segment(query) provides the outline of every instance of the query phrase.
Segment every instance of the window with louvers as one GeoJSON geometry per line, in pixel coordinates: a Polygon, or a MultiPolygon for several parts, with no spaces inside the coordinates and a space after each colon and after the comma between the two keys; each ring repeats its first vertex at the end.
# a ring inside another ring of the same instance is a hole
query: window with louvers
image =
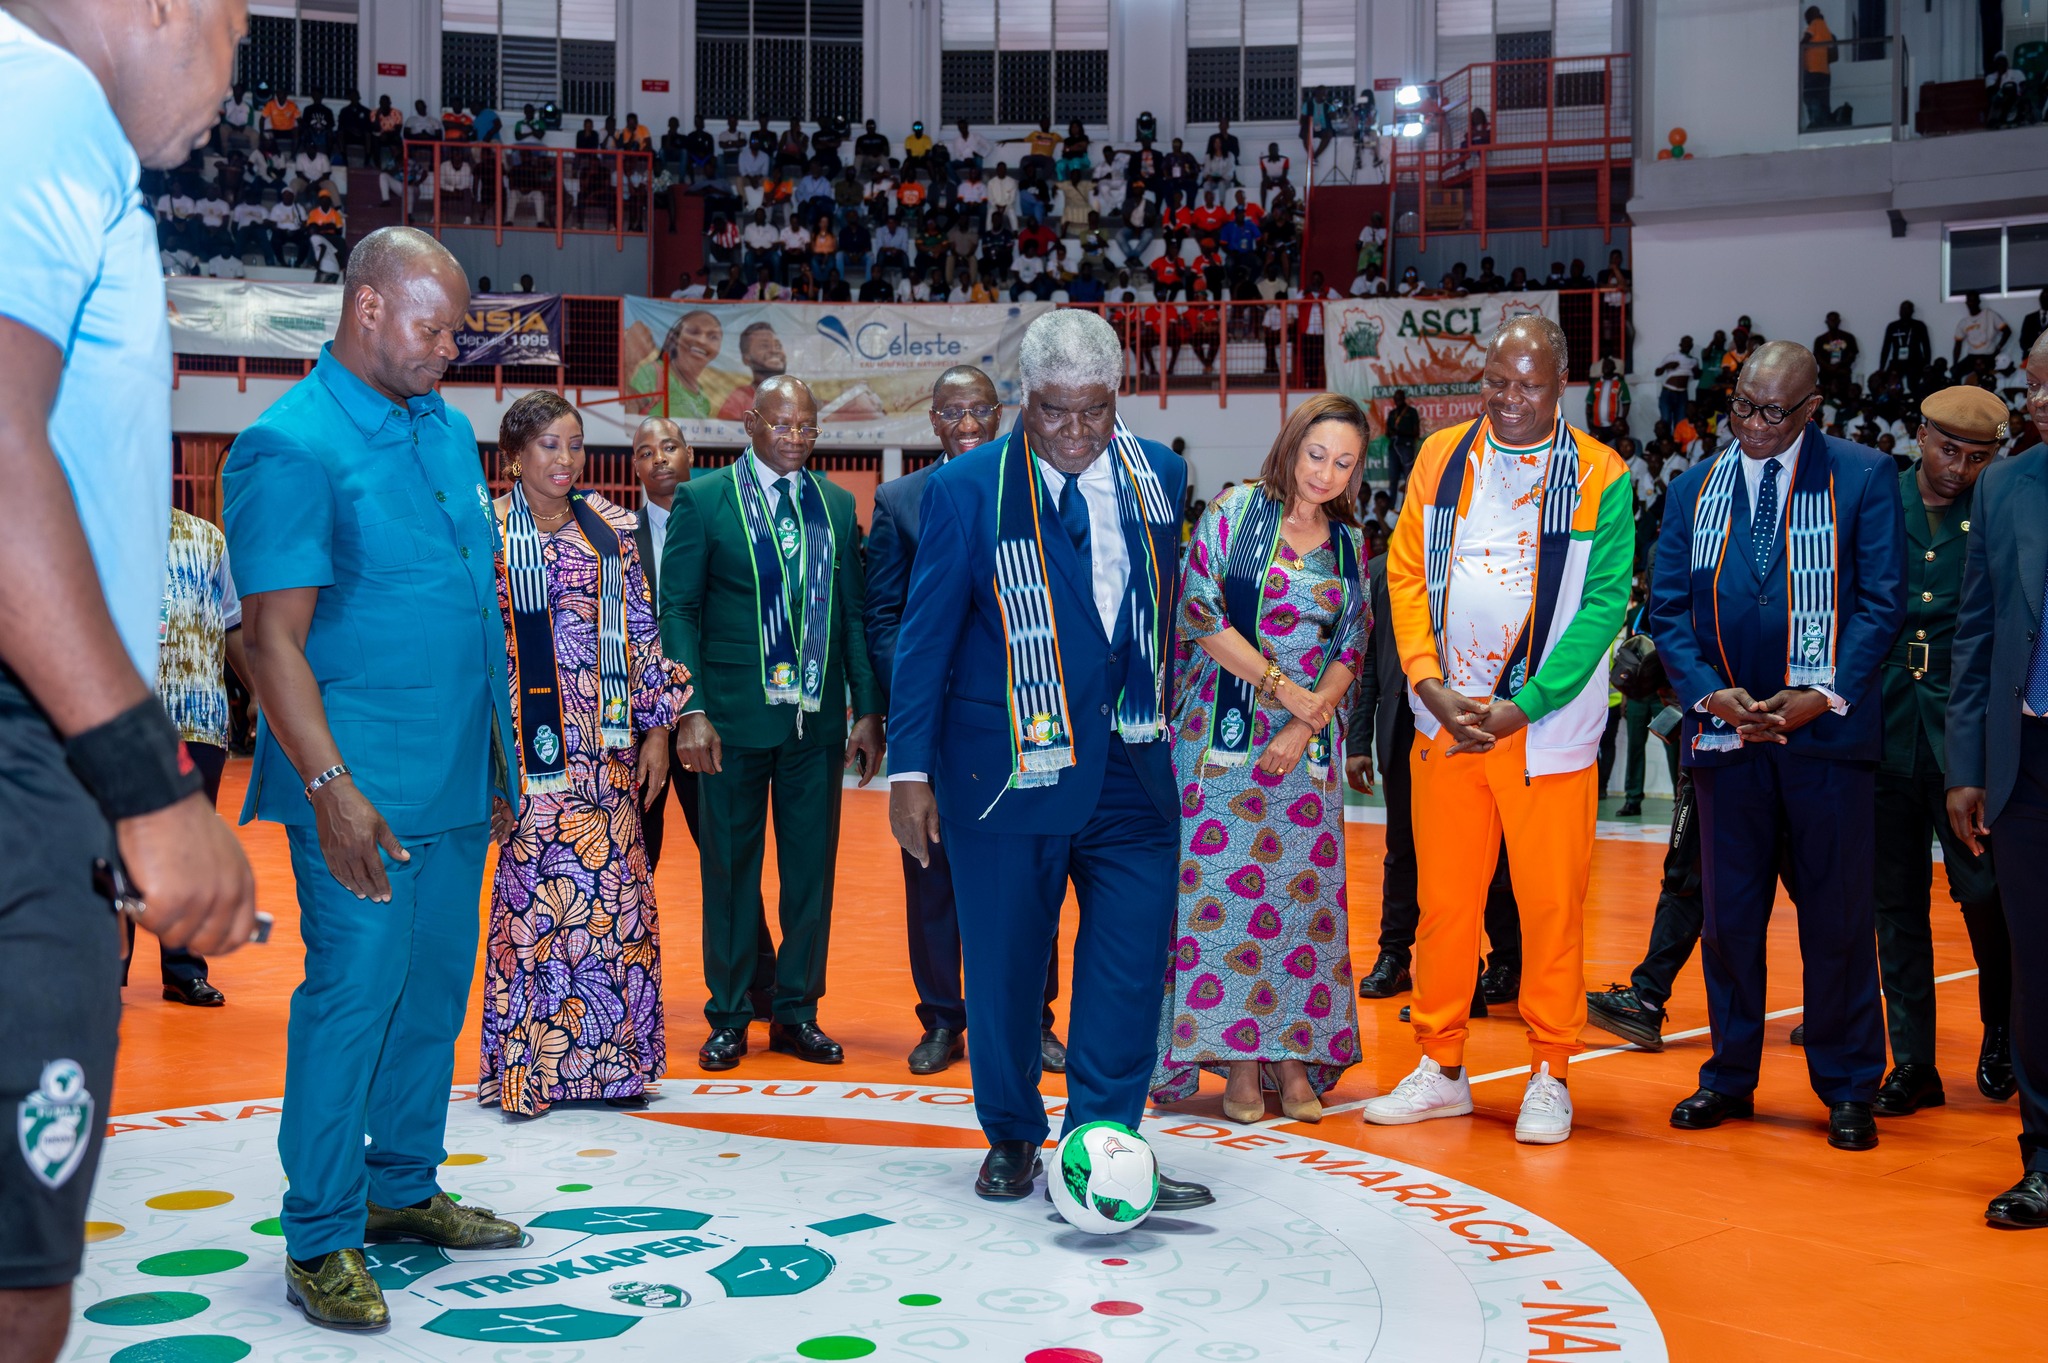
{"type": "Polygon", "coordinates": [[[615,42],[564,38],[561,45],[561,103],[567,113],[587,116],[612,116],[616,111],[616,63],[615,42]]]}
{"type": "Polygon", "coordinates": [[[947,124],[960,120],[1034,125],[1042,120],[1103,124],[1108,116],[1109,0],[941,0],[941,121],[947,124]]]}
{"type": "Polygon", "coordinates": [[[308,92],[316,91],[343,98],[358,85],[357,25],[353,23],[303,19],[300,24],[301,62],[301,82],[308,92]]]}
{"type": "Polygon", "coordinates": [[[1282,121],[1295,118],[1299,112],[1299,96],[1298,47],[1291,45],[1283,46],[1249,47],[1244,50],[1245,107],[1243,116],[1250,121],[1282,121]]]}
{"type": "Polygon", "coordinates": [[[783,124],[793,119],[813,123],[833,116],[858,121],[863,107],[864,0],[697,0],[696,111],[708,120],[733,117],[749,123],[763,117],[783,124]]]}
{"type": "Polygon", "coordinates": [[[1190,48],[1187,53],[1187,117],[1190,122],[1209,123],[1223,118],[1240,119],[1240,69],[1241,47],[1190,48]]]}
{"type": "Polygon", "coordinates": [[[1050,117],[1050,53],[1043,51],[1004,51],[998,53],[998,122],[1033,125],[1050,117]]]}
{"type": "Polygon", "coordinates": [[[731,118],[751,122],[749,102],[750,72],[748,38],[700,36],[697,41],[696,92],[696,111],[709,121],[731,118]]]}
{"type": "Polygon", "coordinates": [[[810,50],[810,109],[813,120],[837,117],[852,123],[860,120],[862,112],[862,45],[857,41],[819,41],[814,38],[810,50]]]}
{"type": "Polygon", "coordinates": [[[238,55],[238,79],[252,91],[260,83],[268,83],[275,92],[296,93],[295,45],[297,20],[267,15],[250,15],[249,34],[238,55]]]}
{"type": "Polygon", "coordinates": [[[498,37],[494,34],[446,31],[442,35],[442,84],[441,99],[443,107],[454,107],[458,102],[468,108],[497,107],[498,37]]]}
{"type": "Polygon", "coordinates": [[[1078,119],[1090,125],[1107,122],[1108,68],[1108,53],[1106,49],[1094,50],[1062,50],[1055,54],[1055,119],[1062,123],[1078,119]]]}
{"type": "Polygon", "coordinates": [[[971,50],[944,50],[941,57],[941,119],[949,126],[963,119],[978,123],[994,122],[995,113],[995,54],[991,49],[971,50]]]}
{"type": "Polygon", "coordinates": [[[757,37],[755,41],[755,117],[783,121],[804,118],[805,80],[805,41],[800,38],[757,37]]]}
{"type": "Polygon", "coordinates": [[[1550,74],[1547,60],[1552,54],[1552,33],[1545,31],[1495,34],[1495,61],[1511,64],[1495,68],[1495,102],[1497,110],[1540,109],[1546,107],[1550,74]]]}

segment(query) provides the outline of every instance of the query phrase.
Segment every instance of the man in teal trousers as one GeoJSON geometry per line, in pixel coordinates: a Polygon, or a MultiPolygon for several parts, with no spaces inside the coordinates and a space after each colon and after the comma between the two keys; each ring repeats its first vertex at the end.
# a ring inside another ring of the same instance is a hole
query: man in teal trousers
{"type": "Polygon", "coordinates": [[[244,816],[286,826],[306,948],[304,981],[292,997],[280,1153],[289,1184],[283,1203],[288,1298],[314,1323],[343,1330],[381,1329],[390,1314],[362,1258],[365,1241],[406,1240],[471,1250],[518,1244],[521,1228],[472,1203],[456,1204],[437,1188],[454,1056],[471,982],[493,791],[517,803],[505,644],[494,577],[495,524],[471,426],[436,394],[470,295],[460,265],[429,235],[396,226],[367,235],[350,254],[339,330],[310,373],[236,439],[224,470],[225,528],[245,596],[245,644],[264,712],[244,816]]]}

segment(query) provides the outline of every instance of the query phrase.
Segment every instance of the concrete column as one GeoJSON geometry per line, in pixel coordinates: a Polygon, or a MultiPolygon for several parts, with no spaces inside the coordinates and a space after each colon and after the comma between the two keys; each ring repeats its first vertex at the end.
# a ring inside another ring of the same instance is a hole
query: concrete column
{"type": "Polygon", "coordinates": [[[902,476],[904,450],[900,447],[885,447],[882,452],[881,481],[887,482],[902,476]]]}

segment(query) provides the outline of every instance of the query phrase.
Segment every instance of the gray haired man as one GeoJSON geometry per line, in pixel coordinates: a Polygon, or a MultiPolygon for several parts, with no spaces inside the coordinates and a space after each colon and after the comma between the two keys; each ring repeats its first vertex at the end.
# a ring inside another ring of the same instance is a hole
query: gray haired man
{"type": "MultiPolygon", "coordinates": [[[[921,510],[921,537],[897,639],[890,713],[892,826],[905,851],[923,865],[940,843],[954,869],[956,892],[981,908],[959,918],[976,1111],[991,1148],[975,1185],[985,1199],[1028,1197],[1049,1127],[1040,1093],[1039,1007],[1069,881],[1081,908],[1072,975],[1065,1131],[1101,1119],[1137,1128],[1157,1055],[1157,1027],[1174,905],[1178,801],[1164,724],[1184,462],[1165,447],[1133,437],[1116,419],[1125,356],[1116,330],[1093,313],[1058,309],[1032,323],[1019,349],[1025,404],[1007,437],[963,452],[930,477],[921,510]]],[[[1162,1179],[1157,1207],[1181,1211],[1213,1200],[1204,1187],[1162,1179]]]]}

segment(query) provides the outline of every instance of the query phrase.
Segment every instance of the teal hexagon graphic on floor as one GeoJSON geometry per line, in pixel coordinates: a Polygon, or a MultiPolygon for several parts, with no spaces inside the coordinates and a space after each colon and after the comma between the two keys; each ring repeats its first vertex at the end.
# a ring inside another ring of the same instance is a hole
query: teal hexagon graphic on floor
{"type": "Polygon", "coordinates": [[[407,1243],[368,1244],[363,1250],[365,1265],[380,1288],[387,1291],[403,1289],[429,1274],[449,1265],[453,1261],[440,1247],[407,1243]]]}
{"type": "Polygon", "coordinates": [[[732,1258],[709,1270],[710,1275],[721,1283],[730,1297],[795,1295],[818,1285],[830,1274],[834,1266],[833,1258],[821,1251],[803,1244],[742,1248],[732,1258]]]}
{"type": "Polygon", "coordinates": [[[548,1212],[524,1222],[528,1228],[569,1230],[591,1234],[619,1234],[700,1229],[712,1218],[707,1214],[681,1209],[638,1206],[608,1206],[565,1209],[548,1212]]]}
{"type": "Polygon", "coordinates": [[[640,1318],[562,1305],[540,1305],[491,1309],[463,1309],[446,1311],[425,1325],[428,1331],[449,1337],[490,1342],[534,1344],[544,1342],[597,1340],[616,1337],[637,1324],[640,1318]]]}

